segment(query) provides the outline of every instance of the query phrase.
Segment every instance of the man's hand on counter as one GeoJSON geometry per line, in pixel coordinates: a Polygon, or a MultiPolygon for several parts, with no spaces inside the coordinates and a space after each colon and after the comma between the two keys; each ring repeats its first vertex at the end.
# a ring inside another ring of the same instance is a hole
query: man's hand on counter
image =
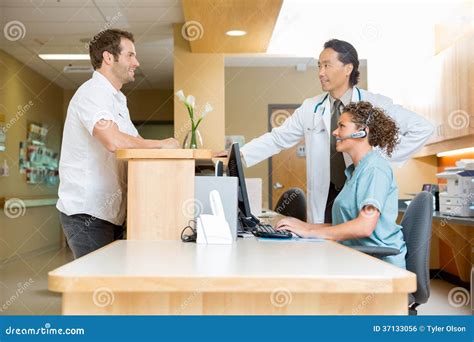
{"type": "Polygon", "coordinates": [[[160,144],[160,147],[158,148],[165,149],[176,149],[180,148],[180,144],[178,140],[174,138],[166,138],[168,139],[159,140],[160,144]]]}
{"type": "Polygon", "coordinates": [[[161,140],[143,139],[140,135],[134,136],[120,131],[117,124],[111,120],[99,120],[94,126],[92,134],[108,151],[114,153],[120,149],[144,149],[151,148],[174,149],[181,147],[179,143],[175,138],[170,138],[161,140]]]}

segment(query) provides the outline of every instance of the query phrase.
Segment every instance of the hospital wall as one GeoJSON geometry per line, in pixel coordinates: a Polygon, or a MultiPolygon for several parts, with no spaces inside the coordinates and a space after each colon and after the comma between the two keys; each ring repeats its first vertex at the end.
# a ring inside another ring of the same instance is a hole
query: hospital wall
{"type": "MultiPolygon", "coordinates": [[[[9,167],[9,177],[0,177],[0,203],[6,198],[35,199],[57,196],[58,186],[34,185],[26,183],[26,176],[19,173],[19,142],[27,140],[27,123],[34,122],[45,124],[49,127],[47,145],[55,151],[60,152],[63,126],[69,102],[76,90],[72,89],[63,89],[2,50],[0,50],[0,114],[5,115],[6,129],[6,152],[0,152],[0,164],[6,159],[9,167]]],[[[34,207],[27,207],[16,217],[7,217],[3,208],[0,213],[0,261],[12,261],[30,254],[40,253],[55,248],[64,243],[57,210],[54,205],[34,207]]],[[[173,121],[173,89],[135,89],[123,90],[126,95],[132,120],[173,121]]]]}
{"type": "MultiPolygon", "coordinates": [[[[25,174],[19,174],[19,143],[27,138],[27,122],[37,122],[45,124],[49,127],[47,146],[59,152],[63,125],[63,90],[51,81],[45,78],[0,49],[0,113],[5,115],[6,129],[6,152],[0,152],[0,161],[3,166],[3,160],[7,160],[9,168],[9,177],[0,177],[0,198],[39,198],[57,195],[57,186],[35,185],[27,184],[25,174]]],[[[0,260],[12,260],[18,258],[23,254],[50,248],[57,248],[60,237],[60,227],[58,214],[54,206],[29,207],[9,215],[13,218],[7,217],[3,209],[0,213],[0,260]]]]}

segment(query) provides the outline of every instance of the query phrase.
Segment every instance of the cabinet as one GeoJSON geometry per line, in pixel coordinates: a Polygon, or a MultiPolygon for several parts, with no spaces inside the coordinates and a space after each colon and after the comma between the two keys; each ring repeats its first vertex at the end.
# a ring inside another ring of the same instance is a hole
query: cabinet
{"type": "MultiPolygon", "coordinates": [[[[434,56],[431,66],[435,75],[433,85],[425,85],[434,87],[433,92],[433,101],[431,106],[421,109],[420,113],[431,119],[436,126],[436,131],[432,138],[431,143],[441,142],[447,140],[474,134],[474,33],[461,38],[450,46],[434,56]]],[[[474,145],[473,141],[470,146],[474,145]]]]}
{"type": "Polygon", "coordinates": [[[443,44],[439,44],[440,50],[427,58],[419,60],[415,57],[413,61],[415,65],[408,69],[405,80],[401,104],[405,107],[421,115],[435,125],[435,132],[425,146],[415,157],[424,157],[450,150],[460,149],[474,146],[474,30],[459,32],[454,36],[446,35],[446,28],[437,30],[437,36],[441,36],[443,44]]]}

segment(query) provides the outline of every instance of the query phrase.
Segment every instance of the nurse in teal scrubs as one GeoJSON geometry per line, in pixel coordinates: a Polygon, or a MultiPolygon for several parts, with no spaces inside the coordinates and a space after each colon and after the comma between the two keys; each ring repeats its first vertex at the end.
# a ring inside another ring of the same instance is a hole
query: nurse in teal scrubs
{"type": "Polygon", "coordinates": [[[395,224],[398,213],[398,190],[390,164],[380,151],[390,156],[396,146],[398,138],[398,128],[395,122],[380,109],[367,102],[358,102],[347,105],[339,119],[337,128],[332,134],[337,138],[336,147],[337,152],[346,152],[351,156],[353,163],[345,171],[347,179],[342,190],[335,200],[332,211],[332,224],[311,224],[289,217],[278,222],[277,229],[284,229],[289,230],[300,236],[321,238],[339,241],[347,246],[356,245],[392,247],[401,251],[398,255],[386,257],[384,260],[402,268],[406,268],[405,260],[406,252],[406,246],[400,224],[395,224]]]}

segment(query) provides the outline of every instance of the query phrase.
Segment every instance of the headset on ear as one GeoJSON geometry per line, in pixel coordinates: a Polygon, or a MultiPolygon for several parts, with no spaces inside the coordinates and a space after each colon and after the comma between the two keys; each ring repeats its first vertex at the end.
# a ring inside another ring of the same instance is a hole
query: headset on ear
{"type": "Polygon", "coordinates": [[[348,139],[360,138],[364,138],[367,137],[368,133],[369,132],[367,132],[369,120],[370,122],[372,112],[369,112],[369,115],[367,119],[364,123],[364,127],[359,130],[359,131],[352,133],[349,135],[345,137],[336,138],[336,140],[340,141],[348,139]]]}
{"type": "Polygon", "coordinates": [[[360,130],[358,131],[350,134],[350,135],[343,137],[336,138],[337,141],[340,141],[348,139],[363,138],[367,136],[367,132],[364,130],[360,130]]]}
{"type": "Polygon", "coordinates": [[[364,127],[362,128],[357,132],[351,134],[351,137],[354,138],[364,138],[368,135],[367,128],[368,130],[368,125],[370,121],[372,114],[372,112],[370,111],[368,116],[364,123],[364,127]]]}
{"type": "Polygon", "coordinates": [[[362,129],[362,130],[355,132],[349,135],[351,136],[348,137],[353,138],[365,138],[367,135],[367,133],[365,129],[362,129]]]}

